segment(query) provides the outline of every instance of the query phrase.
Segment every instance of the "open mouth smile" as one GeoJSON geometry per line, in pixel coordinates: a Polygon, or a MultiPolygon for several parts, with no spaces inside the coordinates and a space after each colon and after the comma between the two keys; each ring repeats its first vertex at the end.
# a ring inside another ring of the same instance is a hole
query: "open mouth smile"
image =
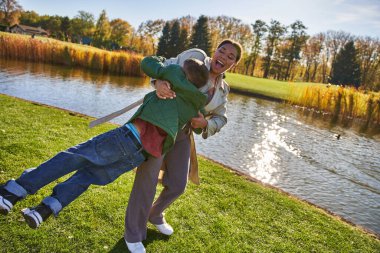
{"type": "Polygon", "coordinates": [[[225,65],[224,63],[219,60],[216,60],[216,65],[218,65],[223,68],[225,65]]]}

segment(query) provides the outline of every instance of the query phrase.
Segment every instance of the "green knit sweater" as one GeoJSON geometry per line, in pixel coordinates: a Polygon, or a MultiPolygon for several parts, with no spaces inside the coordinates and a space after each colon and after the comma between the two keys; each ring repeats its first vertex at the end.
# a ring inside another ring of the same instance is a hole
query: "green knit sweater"
{"type": "Polygon", "coordinates": [[[168,134],[164,142],[163,149],[163,155],[173,146],[177,134],[186,124],[191,118],[198,116],[198,111],[202,111],[207,99],[205,95],[200,92],[192,83],[187,80],[185,74],[180,66],[172,64],[173,65],[164,66],[165,57],[150,56],[143,59],[141,63],[141,67],[145,74],[152,78],[169,81],[172,85],[171,89],[176,93],[176,97],[173,99],[159,99],[157,96],[155,91],[148,93],[144,98],[144,102],[143,103],[129,121],[130,122],[137,117],[159,127],[168,134]]]}

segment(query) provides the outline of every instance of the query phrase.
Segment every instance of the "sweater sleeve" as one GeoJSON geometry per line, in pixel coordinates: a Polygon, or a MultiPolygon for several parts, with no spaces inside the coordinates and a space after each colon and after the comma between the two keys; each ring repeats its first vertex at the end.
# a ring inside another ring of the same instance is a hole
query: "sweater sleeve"
{"type": "Polygon", "coordinates": [[[208,123],[207,128],[203,129],[202,136],[205,140],[206,139],[211,136],[220,131],[223,126],[227,123],[226,104],[226,103],[219,105],[215,110],[214,110],[211,118],[207,119],[208,123]]]}
{"type": "Polygon", "coordinates": [[[164,69],[164,64],[165,58],[156,56],[148,56],[143,59],[141,63],[141,68],[145,74],[152,78],[154,78],[158,79],[162,78],[163,73],[164,69]]]}
{"type": "MultiPolygon", "coordinates": [[[[200,60],[204,62],[207,57],[206,53],[202,50],[193,48],[195,49],[190,49],[185,51],[181,53],[175,57],[169,58],[170,59],[165,59],[163,63],[165,67],[166,66],[172,64],[176,64],[182,66],[187,59],[194,58],[200,60]]],[[[151,82],[151,85],[154,89],[154,81],[159,78],[152,78],[150,82],[151,82]]]]}

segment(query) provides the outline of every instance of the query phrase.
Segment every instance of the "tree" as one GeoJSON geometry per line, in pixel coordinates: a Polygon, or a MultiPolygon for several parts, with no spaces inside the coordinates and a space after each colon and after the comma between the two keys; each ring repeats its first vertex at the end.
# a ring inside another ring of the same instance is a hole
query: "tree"
{"type": "Polygon", "coordinates": [[[170,23],[168,22],[166,22],[164,27],[162,31],[162,34],[159,40],[158,44],[157,55],[162,56],[168,58],[169,56],[169,49],[170,31],[170,23]]]}
{"type": "Polygon", "coordinates": [[[31,26],[36,26],[40,21],[40,16],[34,11],[27,11],[25,12],[21,12],[21,14],[19,20],[20,24],[31,26]]]}
{"type": "Polygon", "coordinates": [[[18,23],[19,18],[21,14],[22,8],[20,4],[15,0],[0,0],[0,13],[4,14],[2,16],[2,20],[0,20],[1,23],[4,23],[8,25],[12,25],[16,23],[18,23]]]}
{"type": "Polygon", "coordinates": [[[285,80],[289,80],[290,72],[293,62],[300,59],[300,54],[301,50],[305,43],[308,37],[305,32],[306,28],[301,21],[298,20],[296,21],[290,25],[291,31],[291,33],[288,39],[289,43],[289,47],[285,52],[285,57],[287,61],[287,65],[285,75],[285,80]]]}
{"type": "Polygon", "coordinates": [[[219,43],[224,39],[228,38],[239,42],[243,46],[244,52],[251,48],[252,40],[252,33],[251,29],[249,25],[245,24],[239,19],[232,17],[226,16],[222,15],[224,16],[219,16],[215,18],[208,18],[208,24],[210,32],[211,44],[212,46],[211,51],[214,51],[219,43]]]}
{"type": "Polygon", "coordinates": [[[94,36],[94,45],[98,47],[104,46],[106,47],[111,35],[111,27],[105,10],[103,10],[100,15],[97,21],[94,36]]]}
{"type": "Polygon", "coordinates": [[[162,30],[164,25],[164,21],[161,19],[157,19],[159,20],[149,20],[140,24],[140,25],[137,32],[140,37],[141,50],[140,51],[144,54],[154,54],[156,50],[156,44],[158,40],[158,36],[161,31],[162,30]]]}
{"type": "Polygon", "coordinates": [[[318,67],[321,62],[322,62],[321,55],[322,50],[325,39],[325,35],[322,33],[320,33],[313,36],[307,41],[305,46],[303,52],[304,59],[306,63],[306,69],[303,78],[304,81],[309,82],[309,81],[314,82],[316,77],[318,67]]]}
{"type": "Polygon", "coordinates": [[[188,49],[189,44],[188,33],[187,29],[185,28],[181,28],[179,40],[178,47],[178,53],[180,53],[188,49]]]}
{"type": "Polygon", "coordinates": [[[380,39],[374,39],[370,37],[361,37],[356,40],[356,45],[357,51],[358,61],[361,67],[361,85],[368,89],[374,90],[376,82],[376,74],[380,69],[380,39]]]}
{"type": "Polygon", "coordinates": [[[181,29],[185,29],[187,31],[188,37],[191,33],[192,35],[192,30],[194,25],[196,21],[196,18],[189,15],[188,16],[184,16],[180,18],[179,19],[181,29]]]}
{"type": "Polygon", "coordinates": [[[211,44],[210,33],[208,27],[208,19],[205,15],[201,15],[194,26],[193,31],[193,33],[191,39],[190,47],[202,49],[208,55],[210,55],[211,48],[211,44]]]}
{"type": "Polygon", "coordinates": [[[270,71],[272,58],[276,48],[280,42],[282,38],[282,37],[286,32],[287,31],[285,26],[281,25],[281,23],[280,22],[275,20],[271,20],[271,24],[268,28],[268,34],[266,42],[266,54],[263,60],[263,65],[262,67],[264,71],[264,73],[263,77],[266,78],[268,77],[270,71]]]}
{"type": "Polygon", "coordinates": [[[245,61],[245,73],[247,76],[250,65],[252,64],[251,72],[251,76],[253,76],[256,65],[256,62],[262,48],[262,40],[268,30],[267,26],[265,22],[261,20],[257,20],[256,19],[255,24],[252,24],[254,39],[254,43],[251,50],[251,54],[249,55],[245,61]]]}
{"type": "Polygon", "coordinates": [[[331,58],[331,64],[332,68],[330,70],[330,76],[332,75],[334,63],[336,59],[336,57],[340,49],[343,48],[348,41],[352,40],[352,36],[350,34],[343,31],[327,31],[326,42],[328,53],[328,58],[331,58]]]}
{"type": "Polygon", "coordinates": [[[52,36],[55,38],[63,40],[65,39],[65,36],[61,29],[62,25],[62,17],[56,15],[54,16],[43,16],[41,17],[39,22],[39,26],[43,27],[49,31],[50,32],[50,36],[52,36]]]}
{"type": "Polygon", "coordinates": [[[276,46],[275,51],[272,56],[271,63],[271,64],[268,75],[273,77],[278,80],[280,80],[284,78],[285,77],[287,61],[286,63],[286,53],[289,47],[290,42],[287,40],[280,40],[276,46]]]}
{"type": "Polygon", "coordinates": [[[121,19],[115,19],[110,22],[111,28],[111,35],[110,37],[111,41],[119,45],[119,46],[127,44],[129,36],[131,36],[133,29],[131,25],[128,22],[121,19]]]}
{"type": "Polygon", "coordinates": [[[95,20],[94,15],[88,12],[83,11],[79,11],[77,15],[71,20],[71,30],[74,36],[75,34],[77,38],[77,41],[80,42],[85,36],[90,37],[93,35],[95,27],[94,22],[95,24],[95,20]]]}
{"type": "Polygon", "coordinates": [[[180,40],[179,42],[180,36],[180,25],[178,20],[175,20],[171,27],[170,33],[169,35],[169,39],[168,46],[169,44],[168,51],[168,57],[173,57],[179,54],[180,53],[179,49],[180,45],[179,47],[180,40]]]}
{"type": "Polygon", "coordinates": [[[334,63],[332,77],[331,82],[335,84],[342,85],[354,85],[357,89],[360,84],[360,66],[357,60],[357,55],[355,47],[353,41],[349,41],[344,47],[338,54],[334,63]]]}
{"type": "Polygon", "coordinates": [[[71,31],[71,25],[69,17],[66,16],[61,18],[61,27],[60,25],[61,30],[64,35],[64,40],[67,41],[68,41],[71,34],[70,29],[71,31]]]}

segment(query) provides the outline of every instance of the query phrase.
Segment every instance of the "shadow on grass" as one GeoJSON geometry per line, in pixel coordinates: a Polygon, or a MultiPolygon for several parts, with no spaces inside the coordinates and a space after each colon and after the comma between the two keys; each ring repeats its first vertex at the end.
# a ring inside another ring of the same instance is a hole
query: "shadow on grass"
{"type": "MultiPolygon", "coordinates": [[[[169,240],[169,236],[164,235],[155,230],[148,228],[147,233],[147,239],[143,241],[144,246],[146,247],[151,243],[152,243],[157,240],[161,240],[165,241],[169,240]]],[[[124,252],[122,253],[129,252],[125,243],[124,238],[121,238],[114,246],[109,252],[110,253],[119,253],[124,252]]]]}

